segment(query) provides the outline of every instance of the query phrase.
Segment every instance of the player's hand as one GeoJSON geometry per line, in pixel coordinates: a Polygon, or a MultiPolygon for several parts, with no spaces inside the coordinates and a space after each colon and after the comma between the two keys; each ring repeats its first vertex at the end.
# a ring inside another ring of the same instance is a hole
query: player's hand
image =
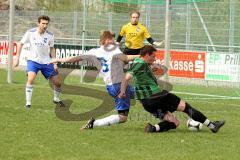
{"type": "Polygon", "coordinates": [[[53,64],[54,66],[54,70],[57,71],[58,71],[58,68],[57,63],[60,61],[56,58],[52,58],[50,62],[47,64],[53,64]]]}
{"type": "Polygon", "coordinates": [[[163,48],[165,45],[165,41],[164,40],[160,42],[156,42],[158,41],[153,42],[153,43],[155,46],[163,48]]]}
{"type": "Polygon", "coordinates": [[[126,97],[126,93],[121,91],[118,96],[119,98],[123,98],[126,97]]]}
{"type": "Polygon", "coordinates": [[[14,59],[13,64],[14,69],[15,68],[19,66],[19,57],[16,57],[16,59],[14,59]]]}
{"type": "Polygon", "coordinates": [[[172,122],[177,126],[179,126],[180,122],[173,113],[172,113],[168,111],[167,111],[164,116],[163,120],[165,121],[172,122]]]}
{"type": "Polygon", "coordinates": [[[114,42],[115,45],[120,46],[120,43],[118,42],[114,42]]]}

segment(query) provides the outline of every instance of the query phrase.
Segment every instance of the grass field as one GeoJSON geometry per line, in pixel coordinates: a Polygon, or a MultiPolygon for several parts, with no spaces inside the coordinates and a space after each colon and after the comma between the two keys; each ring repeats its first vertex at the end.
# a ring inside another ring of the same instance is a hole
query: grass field
{"type": "Polygon", "coordinates": [[[36,80],[34,88],[32,106],[30,110],[25,110],[25,85],[26,77],[24,72],[14,72],[14,84],[6,84],[6,71],[0,68],[0,160],[88,160],[93,159],[100,160],[154,160],[158,159],[165,160],[227,160],[225,159],[238,160],[240,157],[240,123],[240,98],[231,99],[231,97],[240,97],[240,89],[217,88],[186,86],[175,86],[174,91],[182,98],[207,115],[209,119],[213,120],[226,119],[226,125],[215,135],[205,127],[199,132],[192,132],[187,129],[186,124],[187,116],[179,112],[177,115],[181,122],[180,128],[165,133],[147,134],[142,131],[147,122],[157,123],[157,121],[144,111],[139,103],[134,103],[130,112],[130,120],[123,124],[100,128],[95,128],[92,130],[80,131],[80,128],[91,115],[88,113],[92,113],[96,116],[102,117],[114,113],[114,110],[109,111],[113,104],[110,100],[105,92],[105,88],[100,86],[84,85],[79,83],[79,77],[68,77],[64,83],[73,85],[73,87],[68,87],[62,96],[66,103],[72,102],[70,108],[60,108],[52,103],[52,90],[47,82],[40,74],[36,80]],[[99,110],[93,110],[103,103],[105,105],[99,110]],[[188,93],[199,93],[203,95],[186,94],[188,93]]]}

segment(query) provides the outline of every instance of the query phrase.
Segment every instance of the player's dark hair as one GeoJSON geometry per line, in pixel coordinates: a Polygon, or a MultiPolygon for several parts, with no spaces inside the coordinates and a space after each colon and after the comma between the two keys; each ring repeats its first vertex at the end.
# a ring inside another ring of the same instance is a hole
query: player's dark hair
{"type": "Polygon", "coordinates": [[[131,11],[129,15],[130,15],[131,18],[133,16],[131,15],[135,13],[138,14],[139,18],[140,16],[140,12],[138,11],[131,11]]]}
{"type": "Polygon", "coordinates": [[[38,23],[42,22],[41,21],[41,20],[45,20],[50,21],[50,18],[49,17],[45,15],[42,15],[38,17],[38,23]]]}
{"type": "Polygon", "coordinates": [[[105,45],[105,41],[108,39],[114,38],[115,36],[116,35],[112,32],[107,30],[108,31],[101,31],[100,38],[100,45],[105,45]]]}
{"type": "Polygon", "coordinates": [[[156,48],[155,48],[151,45],[145,45],[140,51],[140,56],[142,57],[148,54],[148,55],[152,55],[153,53],[153,52],[157,51],[156,48]]]}

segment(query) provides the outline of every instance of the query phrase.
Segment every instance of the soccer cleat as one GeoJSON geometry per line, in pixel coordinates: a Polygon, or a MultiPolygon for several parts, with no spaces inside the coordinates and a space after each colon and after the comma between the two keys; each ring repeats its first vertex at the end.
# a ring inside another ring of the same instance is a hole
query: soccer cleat
{"type": "Polygon", "coordinates": [[[214,133],[217,133],[220,128],[225,124],[225,121],[223,120],[219,121],[214,121],[211,123],[215,126],[214,127],[213,129],[210,130],[214,133]]]}
{"type": "Polygon", "coordinates": [[[57,101],[53,100],[53,103],[57,104],[61,107],[65,107],[65,104],[61,101],[57,101]]]}
{"type": "Polygon", "coordinates": [[[82,127],[81,130],[88,129],[93,129],[93,125],[95,120],[93,117],[87,122],[87,124],[82,127]]]}
{"type": "Polygon", "coordinates": [[[31,105],[26,105],[26,109],[30,109],[31,105]]]}
{"type": "Polygon", "coordinates": [[[151,125],[153,124],[147,123],[147,125],[145,127],[144,131],[147,133],[156,132],[156,130],[155,126],[151,125]]]}

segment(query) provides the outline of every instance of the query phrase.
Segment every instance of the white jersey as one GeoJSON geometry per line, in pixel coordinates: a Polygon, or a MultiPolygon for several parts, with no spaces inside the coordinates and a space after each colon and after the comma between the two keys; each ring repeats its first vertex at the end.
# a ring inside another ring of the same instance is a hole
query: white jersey
{"type": "Polygon", "coordinates": [[[29,43],[30,45],[30,53],[27,58],[27,59],[41,64],[45,64],[49,63],[51,59],[50,56],[50,47],[54,47],[54,35],[50,32],[47,29],[41,36],[38,32],[38,28],[34,28],[27,31],[21,40],[21,43],[24,44],[29,43]]]}
{"type": "Polygon", "coordinates": [[[124,62],[118,58],[117,59],[117,55],[122,54],[123,54],[119,48],[117,48],[119,47],[114,45],[110,45],[107,47],[101,46],[101,47],[96,49],[92,49],[87,52],[83,54],[83,59],[87,59],[90,57],[91,57],[91,61],[95,64],[97,68],[99,68],[98,66],[100,63],[101,67],[101,72],[103,75],[103,79],[106,85],[110,85],[114,84],[119,83],[121,82],[124,76],[123,68],[124,66],[124,62]],[[95,60],[92,59],[93,55],[95,58],[95,60]],[[86,57],[89,56],[88,58],[86,57]]]}

